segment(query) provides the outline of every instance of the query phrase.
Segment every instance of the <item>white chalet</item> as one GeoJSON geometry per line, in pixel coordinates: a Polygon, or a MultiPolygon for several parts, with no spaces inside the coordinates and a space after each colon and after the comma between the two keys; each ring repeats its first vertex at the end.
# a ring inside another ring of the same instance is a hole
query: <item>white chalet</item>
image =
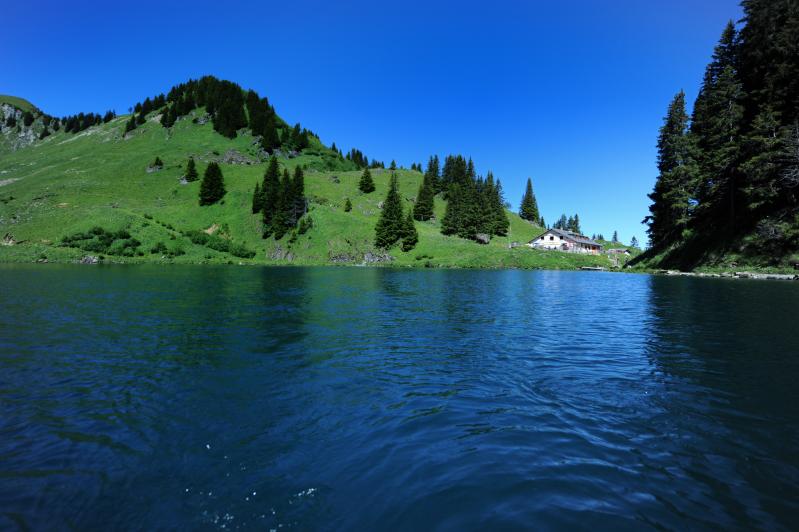
{"type": "Polygon", "coordinates": [[[538,249],[557,250],[575,253],[598,255],[602,249],[602,245],[583,235],[559,229],[549,229],[549,230],[530,241],[527,245],[532,248],[538,249]]]}

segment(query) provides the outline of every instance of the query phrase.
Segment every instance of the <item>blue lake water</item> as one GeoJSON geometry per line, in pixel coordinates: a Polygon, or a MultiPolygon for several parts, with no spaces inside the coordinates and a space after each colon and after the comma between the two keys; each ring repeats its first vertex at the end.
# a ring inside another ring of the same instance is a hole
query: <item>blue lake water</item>
{"type": "Polygon", "coordinates": [[[154,530],[159,529],[427,530],[530,529],[799,529],[799,284],[581,272],[401,270],[355,268],[153,267],[0,266],[0,529],[154,530]]]}

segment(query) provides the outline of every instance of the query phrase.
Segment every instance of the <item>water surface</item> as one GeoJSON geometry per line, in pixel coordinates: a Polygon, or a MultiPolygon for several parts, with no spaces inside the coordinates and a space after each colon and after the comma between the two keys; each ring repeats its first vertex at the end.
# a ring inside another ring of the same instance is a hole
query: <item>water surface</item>
{"type": "Polygon", "coordinates": [[[584,272],[475,271],[407,271],[362,268],[138,267],[39,266],[0,266],[0,529],[397,529],[754,529],[798,529],[799,517],[799,286],[790,283],[660,277],[584,272]]]}

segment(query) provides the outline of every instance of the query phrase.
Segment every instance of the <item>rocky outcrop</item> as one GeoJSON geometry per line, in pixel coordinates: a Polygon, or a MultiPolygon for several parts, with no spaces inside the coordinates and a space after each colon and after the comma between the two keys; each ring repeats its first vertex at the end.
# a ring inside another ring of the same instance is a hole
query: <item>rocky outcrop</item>
{"type": "Polygon", "coordinates": [[[490,241],[491,237],[489,234],[481,233],[477,233],[475,237],[476,242],[482,244],[488,244],[490,241]]]}
{"type": "Polygon", "coordinates": [[[255,161],[234,149],[227,150],[222,158],[222,162],[226,164],[243,165],[249,165],[256,164],[257,161],[255,161]]]}

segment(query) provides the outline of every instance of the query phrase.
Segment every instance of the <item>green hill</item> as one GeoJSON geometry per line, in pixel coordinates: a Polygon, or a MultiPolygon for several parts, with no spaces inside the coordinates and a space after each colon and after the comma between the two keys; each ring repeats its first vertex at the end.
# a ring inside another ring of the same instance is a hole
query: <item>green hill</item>
{"type": "Polygon", "coordinates": [[[35,106],[27,100],[18,97],[7,95],[0,95],[0,105],[4,104],[8,104],[19,109],[23,111],[32,111],[37,110],[35,106]]]}
{"type": "MultiPolygon", "coordinates": [[[[193,109],[168,128],[161,125],[161,109],[148,113],[143,123],[125,135],[130,115],[111,118],[75,133],[60,129],[39,140],[45,119],[38,115],[29,132],[36,142],[13,149],[0,142],[0,244],[0,261],[27,261],[72,262],[88,255],[103,255],[105,262],[245,263],[314,265],[375,263],[424,267],[475,267],[576,268],[582,266],[610,266],[607,258],[538,251],[523,246],[510,249],[510,242],[527,242],[542,230],[509,212],[510,230],[506,237],[494,237],[488,245],[441,234],[440,222],[446,207],[440,195],[435,198],[435,220],[415,223],[420,239],[414,250],[403,252],[396,246],[387,252],[374,248],[374,230],[388,186],[390,171],[379,168],[372,169],[377,191],[369,194],[360,193],[357,186],[362,170],[310,134],[308,146],[295,156],[288,153],[279,158],[280,166],[291,169],[301,164],[305,170],[305,190],[312,227],[304,234],[288,235],[279,240],[261,238],[261,215],[251,214],[253,189],[262,178],[267,164],[258,138],[243,128],[231,139],[216,132],[203,107],[193,109]],[[222,203],[203,207],[198,204],[200,182],[182,183],[188,157],[194,156],[200,176],[210,161],[220,162],[227,192],[222,203]],[[104,253],[68,246],[80,241],[80,236],[113,241],[104,253]],[[195,237],[198,230],[214,235],[209,243],[195,237]],[[157,156],[163,163],[161,170],[150,167],[157,156]],[[353,203],[350,213],[343,210],[347,198],[353,203]]],[[[399,189],[407,210],[412,205],[423,177],[419,171],[398,169],[399,189]]],[[[18,135],[17,130],[4,129],[2,135],[18,135]]]]}

